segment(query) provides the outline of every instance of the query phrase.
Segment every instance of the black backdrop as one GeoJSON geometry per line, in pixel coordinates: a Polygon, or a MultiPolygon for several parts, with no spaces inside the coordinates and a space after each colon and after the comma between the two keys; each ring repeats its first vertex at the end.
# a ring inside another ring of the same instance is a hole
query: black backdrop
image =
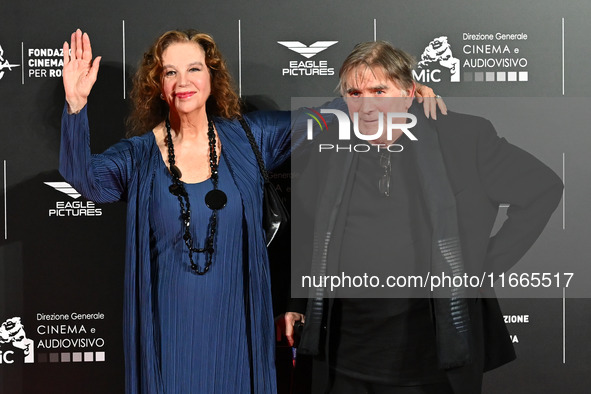
{"type": "MultiPolygon", "coordinates": [[[[103,56],[99,78],[88,103],[93,151],[101,151],[124,135],[124,120],[128,107],[129,80],[141,55],[154,38],[167,29],[195,27],[213,35],[225,56],[242,97],[255,109],[290,109],[290,98],[334,95],[339,64],[357,42],[385,38],[419,58],[431,41],[444,35],[459,66],[459,82],[452,82],[452,74],[446,66],[436,61],[419,70],[417,77],[447,98],[452,109],[491,117],[499,133],[538,156],[564,178],[566,186],[564,199],[543,235],[520,264],[531,272],[538,265],[575,273],[571,288],[560,287],[550,294],[507,292],[501,302],[509,323],[519,360],[485,375],[486,393],[587,393],[591,387],[589,329],[591,317],[586,268],[590,258],[587,204],[589,193],[589,133],[586,120],[589,104],[591,58],[589,47],[591,3],[580,1],[450,1],[438,3],[426,1],[330,1],[268,2],[106,1],[98,2],[65,0],[58,3],[29,0],[0,3],[0,157],[2,188],[0,247],[0,323],[20,321],[33,350],[29,357],[8,338],[0,342],[0,392],[6,393],[123,393],[123,360],[121,332],[125,205],[98,205],[68,194],[57,171],[60,115],[64,105],[60,75],[61,45],[78,26],[90,34],[95,55],[103,56]],[[321,40],[337,42],[308,60],[277,41],[299,41],[307,46],[321,40]],[[526,130],[511,122],[542,117],[537,126],[526,130]],[[470,97],[456,101],[451,97],[470,97]]],[[[288,286],[283,285],[289,268],[289,242],[285,237],[272,247],[276,310],[281,311],[288,286]]],[[[289,180],[278,176],[286,193],[289,180]]]]}

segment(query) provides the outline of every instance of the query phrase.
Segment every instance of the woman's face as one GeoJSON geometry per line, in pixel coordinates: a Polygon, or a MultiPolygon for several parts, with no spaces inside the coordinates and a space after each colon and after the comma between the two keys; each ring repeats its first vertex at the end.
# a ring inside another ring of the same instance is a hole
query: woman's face
{"type": "Polygon", "coordinates": [[[211,77],[209,69],[206,65],[204,51],[199,44],[192,42],[172,43],[162,54],[163,71],[162,76],[162,93],[171,110],[180,114],[189,114],[196,111],[205,111],[205,105],[211,91],[211,77]]]}

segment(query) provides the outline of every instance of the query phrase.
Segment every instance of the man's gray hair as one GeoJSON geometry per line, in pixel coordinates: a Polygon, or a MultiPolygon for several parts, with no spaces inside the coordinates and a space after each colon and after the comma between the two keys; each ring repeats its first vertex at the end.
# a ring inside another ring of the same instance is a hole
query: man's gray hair
{"type": "Polygon", "coordinates": [[[391,80],[396,82],[400,87],[406,90],[412,89],[413,85],[413,78],[412,71],[416,62],[414,58],[409,54],[392,46],[389,42],[383,41],[372,41],[357,44],[343,63],[339,72],[339,87],[340,93],[344,96],[348,88],[346,85],[346,80],[350,73],[359,67],[364,66],[371,70],[376,67],[380,67],[391,80]]]}

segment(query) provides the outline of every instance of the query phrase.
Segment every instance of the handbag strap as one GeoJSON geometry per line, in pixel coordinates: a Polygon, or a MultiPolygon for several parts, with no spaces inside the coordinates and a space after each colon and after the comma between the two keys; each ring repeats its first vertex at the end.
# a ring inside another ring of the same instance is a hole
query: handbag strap
{"type": "Polygon", "coordinates": [[[245,131],[250,144],[253,151],[256,157],[259,168],[262,175],[265,183],[269,182],[268,174],[265,168],[263,159],[259,148],[256,142],[253,134],[248,124],[242,116],[237,118],[245,131]]]}

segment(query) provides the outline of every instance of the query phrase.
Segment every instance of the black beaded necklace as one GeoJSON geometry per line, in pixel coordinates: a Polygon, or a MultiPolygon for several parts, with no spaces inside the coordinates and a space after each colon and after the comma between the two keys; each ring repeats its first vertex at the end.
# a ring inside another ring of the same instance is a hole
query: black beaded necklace
{"type": "Polygon", "coordinates": [[[179,180],[182,176],[181,172],[175,164],[174,146],[172,141],[170,121],[167,116],[165,123],[167,135],[168,157],[169,166],[172,177],[173,184],[169,186],[170,193],[176,196],[179,201],[181,214],[180,216],[184,226],[184,230],[183,239],[189,251],[190,267],[195,274],[202,275],[208,272],[212,263],[215,235],[217,228],[217,210],[221,209],[226,206],[227,198],[225,193],[218,189],[218,165],[216,147],[216,138],[212,120],[208,119],[209,159],[211,174],[210,178],[214,188],[205,195],[205,205],[212,210],[209,222],[208,234],[203,248],[195,248],[190,231],[191,214],[189,198],[183,182],[179,180]],[[193,253],[205,253],[206,257],[206,262],[202,270],[193,260],[193,253]]]}

